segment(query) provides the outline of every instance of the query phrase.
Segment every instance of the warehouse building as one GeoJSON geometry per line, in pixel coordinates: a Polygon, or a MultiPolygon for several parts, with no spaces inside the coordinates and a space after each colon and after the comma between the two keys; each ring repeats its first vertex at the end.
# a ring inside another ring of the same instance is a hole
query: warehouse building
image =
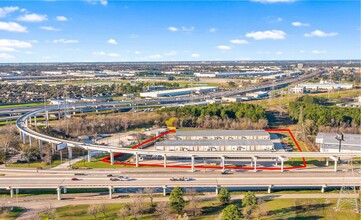
{"type": "MultiPolygon", "coordinates": [[[[339,152],[339,148],[340,142],[336,137],[339,135],[336,133],[327,133],[321,132],[317,134],[316,139],[316,143],[320,148],[320,152],[339,152]]],[[[343,141],[341,141],[341,152],[348,153],[348,152],[352,153],[359,152],[361,153],[361,135],[359,134],[343,134],[343,141]]]]}
{"type": "Polygon", "coordinates": [[[242,140],[228,140],[223,139],[219,140],[168,140],[155,143],[155,150],[170,151],[274,151],[274,146],[272,141],[259,139],[260,140],[250,140],[246,139],[242,140]]]}
{"type": "Polygon", "coordinates": [[[175,139],[178,140],[270,140],[270,134],[267,132],[263,130],[194,130],[192,131],[177,131],[176,134],[175,139]]]}
{"type": "Polygon", "coordinates": [[[213,92],[219,89],[217,88],[219,87],[194,87],[192,88],[176,89],[159,91],[147,92],[140,93],[140,97],[153,97],[151,98],[160,97],[166,97],[177,96],[193,94],[209,92],[213,92]]]}

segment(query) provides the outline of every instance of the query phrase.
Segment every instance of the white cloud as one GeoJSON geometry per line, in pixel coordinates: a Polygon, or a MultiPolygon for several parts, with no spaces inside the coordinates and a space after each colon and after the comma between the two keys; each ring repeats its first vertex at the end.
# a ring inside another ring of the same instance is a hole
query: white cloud
{"type": "Polygon", "coordinates": [[[62,29],[55,28],[51,26],[42,26],[39,28],[44,30],[51,31],[59,31],[62,29]]]}
{"type": "Polygon", "coordinates": [[[108,4],[108,0],[84,0],[87,2],[91,4],[95,4],[99,3],[104,6],[106,6],[108,4]]]}
{"type": "Polygon", "coordinates": [[[57,16],[56,19],[58,21],[68,21],[68,18],[64,16],[57,16]]]}
{"type": "Polygon", "coordinates": [[[120,55],[116,53],[107,53],[103,51],[98,51],[100,52],[94,52],[91,54],[98,56],[102,56],[115,57],[119,57],[120,55]]]}
{"type": "Polygon", "coordinates": [[[338,35],[339,34],[335,32],[331,32],[327,33],[320,30],[315,30],[315,31],[308,33],[304,34],[305,37],[329,37],[338,35]]]}
{"type": "Polygon", "coordinates": [[[150,55],[149,58],[152,59],[158,59],[162,58],[162,55],[158,54],[153,54],[155,55],[150,55]]]}
{"type": "Polygon", "coordinates": [[[32,44],[24,41],[15,40],[7,39],[0,39],[0,47],[11,48],[31,48],[32,46],[32,44]]]}
{"type": "Polygon", "coordinates": [[[305,53],[305,51],[304,50],[300,50],[300,53],[305,53]]]}
{"type": "Polygon", "coordinates": [[[281,51],[277,51],[276,54],[278,55],[282,55],[284,53],[281,51]]]}
{"type": "Polygon", "coordinates": [[[295,22],[292,22],[292,25],[296,27],[307,26],[311,26],[307,23],[295,22]]]}
{"type": "Polygon", "coordinates": [[[143,54],[139,51],[135,51],[134,54],[138,55],[143,54]]]}
{"type": "Polygon", "coordinates": [[[233,44],[248,44],[250,43],[246,40],[240,39],[233,39],[229,41],[233,44]]]}
{"type": "Polygon", "coordinates": [[[20,7],[9,6],[11,7],[6,7],[0,8],[0,18],[6,17],[7,15],[20,9],[18,8],[20,7]]]}
{"type": "Polygon", "coordinates": [[[12,32],[23,32],[21,33],[27,32],[27,28],[26,27],[19,24],[15,22],[0,22],[0,30],[12,32]]]}
{"type": "Polygon", "coordinates": [[[16,49],[15,48],[7,47],[0,47],[0,51],[11,52],[16,51],[16,49]]]}
{"type": "Polygon", "coordinates": [[[256,40],[263,40],[267,39],[278,40],[286,39],[285,38],[287,34],[284,32],[280,30],[271,30],[269,31],[263,31],[251,32],[246,34],[246,37],[252,38],[256,40]]]}
{"type": "Polygon", "coordinates": [[[191,57],[195,58],[199,58],[200,56],[201,55],[197,53],[193,53],[192,55],[191,53],[191,57]]]}
{"type": "Polygon", "coordinates": [[[296,0],[250,0],[253,2],[268,3],[291,3],[295,1],[296,0]]]}
{"type": "Polygon", "coordinates": [[[111,44],[116,45],[118,44],[116,40],[112,38],[108,40],[107,43],[111,44]]]}
{"type": "Polygon", "coordinates": [[[0,59],[10,59],[14,58],[14,56],[6,53],[0,53],[0,59]]]}
{"type": "Polygon", "coordinates": [[[61,39],[57,39],[52,41],[54,43],[64,44],[79,43],[79,41],[77,40],[71,40],[61,39]]]}
{"type": "Polygon", "coordinates": [[[229,50],[232,48],[229,46],[224,45],[221,45],[217,46],[218,49],[223,50],[229,50]]]}
{"type": "Polygon", "coordinates": [[[178,31],[178,28],[174,27],[168,27],[168,30],[174,32],[178,31]]]}
{"type": "Polygon", "coordinates": [[[186,27],[182,26],[182,31],[186,32],[190,32],[194,31],[194,27],[193,26],[189,27],[186,27]]]}
{"type": "Polygon", "coordinates": [[[210,32],[212,33],[217,32],[217,29],[215,28],[210,28],[209,31],[210,32]]]}
{"type": "Polygon", "coordinates": [[[312,53],[317,54],[323,54],[327,52],[325,50],[319,51],[321,50],[313,50],[312,53]]]}
{"type": "Polygon", "coordinates": [[[19,22],[20,21],[29,22],[39,22],[46,21],[47,19],[47,15],[43,15],[32,13],[34,14],[26,14],[22,16],[18,17],[19,22]]]}
{"type": "Polygon", "coordinates": [[[276,20],[276,21],[281,22],[283,19],[280,17],[279,16],[276,20]]]}
{"type": "Polygon", "coordinates": [[[166,53],[164,53],[164,56],[176,56],[177,54],[177,52],[175,51],[170,51],[166,53]]]}

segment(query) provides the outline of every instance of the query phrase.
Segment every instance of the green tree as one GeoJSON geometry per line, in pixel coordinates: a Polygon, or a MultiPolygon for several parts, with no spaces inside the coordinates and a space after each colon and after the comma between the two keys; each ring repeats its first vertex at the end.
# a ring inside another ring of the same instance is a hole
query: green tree
{"type": "Polygon", "coordinates": [[[172,191],[169,198],[170,199],[170,203],[171,209],[179,214],[182,212],[185,206],[185,201],[183,197],[184,193],[181,187],[175,187],[172,191]]]}
{"type": "Polygon", "coordinates": [[[255,192],[252,192],[248,191],[245,195],[242,201],[242,206],[245,207],[249,207],[253,208],[255,207],[257,203],[257,199],[255,194],[253,193],[255,192]]]}
{"type": "Polygon", "coordinates": [[[222,220],[236,220],[241,219],[240,211],[238,207],[236,205],[232,204],[230,205],[229,205],[223,209],[222,214],[222,220]]]}
{"type": "Polygon", "coordinates": [[[224,204],[228,204],[230,203],[231,197],[230,193],[227,188],[223,187],[222,187],[217,197],[218,197],[219,202],[221,202],[224,206],[224,204]]]}

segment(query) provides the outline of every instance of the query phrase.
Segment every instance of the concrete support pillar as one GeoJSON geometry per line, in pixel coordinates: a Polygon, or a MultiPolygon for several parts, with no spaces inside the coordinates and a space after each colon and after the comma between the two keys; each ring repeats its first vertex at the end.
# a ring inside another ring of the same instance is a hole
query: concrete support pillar
{"type": "Polygon", "coordinates": [[[68,159],[71,160],[72,158],[72,147],[68,146],[67,149],[68,147],[68,159]]]}
{"type": "Polygon", "coordinates": [[[14,189],[12,188],[10,188],[10,195],[12,199],[14,196],[14,189]]]}
{"type": "Polygon", "coordinates": [[[219,193],[219,190],[220,186],[218,185],[216,185],[215,190],[216,195],[220,194],[219,193]]]}
{"type": "Polygon", "coordinates": [[[278,158],[276,158],[275,161],[275,166],[279,165],[278,164],[278,158]]]}
{"type": "Polygon", "coordinates": [[[272,189],[273,185],[269,185],[268,188],[267,192],[270,194],[272,191],[272,189]]]}
{"type": "Polygon", "coordinates": [[[326,158],[326,165],[328,168],[329,164],[329,158],[326,158]]]}
{"type": "Polygon", "coordinates": [[[27,136],[24,132],[23,134],[23,138],[22,136],[23,144],[25,144],[27,143],[27,136]]]}
{"type": "Polygon", "coordinates": [[[339,158],[335,156],[332,156],[331,159],[334,160],[334,171],[337,172],[337,163],[339,158]]]}
{"type": "Polygon", "coordinates": [[[91,156],[91,150],[88,149],[88,154],[87,159],[88,157],[88,162],[91,162],[92,157],[91,156]]]}
{"type": "Polygon", "coordinates": [[[112,199],[113,189],[113,187],[111,186],[108,187],[109,191],[109,199],[112,199]]]}
{"type": "Polygon", "coordinates": [[[25,122],[25,126],[28,127],[28,120],[23,121],[25,122]]]}
{"type": "Polygon", "coordinates": [[[30,126],[32,121],[30,116],[28,119],[29,121],[28,123],[30,126]]]}
{"type": "Polygon", "coordinates": [[[16,194],[19,194],[19,188],[16,188],[15,191],[16,194]]]}
{"type": "Polygon", "coordinates": [[[226,171],[225,170],[225,156],[221,156],[221,160],[222,172],[226,171]]]}
{"type": "Polygon", "coordinates": [[[167,166],[167,158],[165,153],[163,156],[164,162],[163,160],[164,165],[164,168],[168,167],[167,166]]]}
{"type": "Polygon", "coordinates": [[[33,137],[29,136],[29,142],[30,148],[33,144],[33,137]]]}
{"type": "Polygon", "coordinates": [[[166,196],[167,194],[167,185],[163,186],[163,196],[166,196]]]}
{"type": "Polygon", "coordinates": [[[327,185],[326,184],[322,186],[321,189],[321,193],[324,193],[326,189],[327,185]]]}
{"type": "Polygon", "coordinates": [[[195,172],[195,158],[193,154],[191,157],[191,172],[195,172]]]}
{"type": "Polygon", "coordinates": [[[23,140],[23,133],[20,131],[19,130],[20,139],[23,140]]]}
{"type": "Polygon", "coordinates": [[[38,140],[39,152],[43,151],[42,150],[43,145],[43,141],[39,139],[38,140]]]}
{"type": "Polygon", "coordinates": [[[34,126],[37,126],[37,118],[38,117],[34,116],[34,126]]]}
{"type": "Polygon", "coordinates": [[[282,158],[281,163],[281,172],[284,172],[284,160],[282,158]]]}
{"type": "Polygon", "coordinates": [[[57,200],[61,200],[62,199],[61,196],[61,187],[58,187],[56,188],[57,192],[57,200]]]}
{"type": "Polygon", "coordinates": [[[253,156],[252,159],[254,162],[254,172],[257,172],[257,157],[255,156],[253,156]]]}
{"type": "Polygon", "coordinates": [[[49,119],[49,112],[47,111],[45,111],[45,120],[48,121],[49,119]]]}
{"type": "Polygon", "coordinates": [[[63,193],[66,194],[67,192],[67,188],[65,187],[63,187],[63,193]]]}
{"type": "Polygon", "coordinates": [[[135,153],[135,160],[136,158],[135,163],[136,167],[139,167],[139,154],[137,153],[135,153]]]}
{"type": "Polygon", "coordinates": [[[111,165],[114,165],[114,154],[111,150],[110,152],[110,157],[111,165]]]}

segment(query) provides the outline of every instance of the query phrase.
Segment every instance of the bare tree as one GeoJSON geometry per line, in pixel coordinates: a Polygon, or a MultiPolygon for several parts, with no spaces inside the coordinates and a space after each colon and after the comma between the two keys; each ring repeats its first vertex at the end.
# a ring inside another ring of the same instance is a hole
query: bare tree
{"type": "Polygon", "coordinates": [[[51,204],[48,204],[50,205],[45,206],[43,211],[41,212],[39,217],[44,216],[46,217],[44,218],[51,220],[51,219],[55,219],[55,210],[51,204]]]}
{"type": "Polygon", "coordinates": [[[187,189],[186,193],[188,200],[189,201],[187,206],[186,209],[192,216],[197,216],[201,214],[201,208],[199,203],[200,199],[197,195],[197,193],[195,189],[194,188],[190,188],[188,189],[187,189]]]}
{"type": "Polygon", "coordinates": [[[159,202],[158,204],[157,202],[155,214],[158,215],[161,220],[168,220],[170,217],[170,206],[168,202],[159,202]]]}
{"type": "Polygon", "coordinates": [[[130,206],[131,205],[127,204],[121,208],[118,213],[118,216],[123,220],[130,215],[130,206]]]}
{"type": "Polygon", "coordinates": [[[0,149],[2,156],[2,160],[5,165],[6,165],[6,158],[9,152],[9,151],[18,149],[19,144],[19,140],[18,142],[16,131],[13,126],[8,125],[3,127],[0,130],[0,149]]]}
{"type": "Polygon", "coordinates": [[[258,200],[257,198],[257,205],[254,210],[252,214],[254,219],[259,219],[263,217],[263,216],[267,216],[267,211],[264,206],[265,201],[263,199],[259,198],[258,200]]]}
{"type": "Polygon", "coordinates": [[[103,203],[99,205],[99,212],[100,212],[105,216],[103,217],[107,217],[108,206],[105,204],[103,203]]]}
{"type": "Polygon", "coordinates": [[[91,215],[95,218],[93,219],[96,219],[98,214],[99,214],[99,206],[97,205],[90,205],[87,210],[87,214],[91,215]]]}
{"type": "Polygon", "coordinates": [[[130,211],[131,215],[135,218],[137,218],[137,215],[144,213],[144,212],[146,209],[146,208],[143,195],[142,195],[139,193],[138,193],[134,196],[133,196],[129,205],[130,205],[130,211]]]}
{"type": "Polygon", "coordinates": [[[151,187],[147,187],[144,189],[144,193],[147,194],[150,200],[151,204],[153,204],[155,189],[151,187]]]}

